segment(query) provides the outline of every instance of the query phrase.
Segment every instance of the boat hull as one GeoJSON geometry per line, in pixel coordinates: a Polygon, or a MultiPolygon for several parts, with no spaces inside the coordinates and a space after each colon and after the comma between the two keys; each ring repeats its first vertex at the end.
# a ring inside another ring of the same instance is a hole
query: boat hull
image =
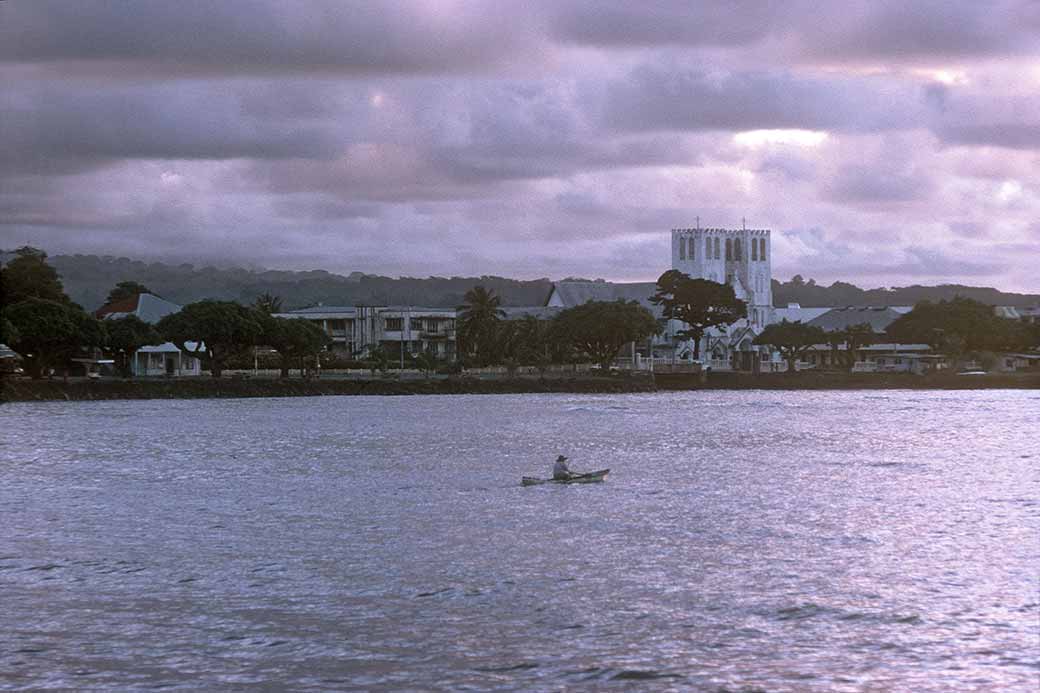
{"type": "Polygon", "coordinates": [[[568,479],[544,479],[532,477],[522,477],[522,486],[528,486],[546,484],[565,484],[588,483],[595,483],[604,481],[605,476],[609,473],[610,469],[605,469],[574,476],[568,479]]]}

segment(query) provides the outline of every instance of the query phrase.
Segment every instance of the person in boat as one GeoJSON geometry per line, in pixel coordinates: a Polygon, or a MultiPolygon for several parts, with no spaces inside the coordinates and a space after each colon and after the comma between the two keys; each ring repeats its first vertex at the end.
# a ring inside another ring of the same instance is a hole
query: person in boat
{"type": "Polygon", "coordinates": [[[553,480],[566,480],[571,478],[576,475],[570,469],[567,463],[568,458],[562,454],[558,456],[553,468],[553,480]]]}

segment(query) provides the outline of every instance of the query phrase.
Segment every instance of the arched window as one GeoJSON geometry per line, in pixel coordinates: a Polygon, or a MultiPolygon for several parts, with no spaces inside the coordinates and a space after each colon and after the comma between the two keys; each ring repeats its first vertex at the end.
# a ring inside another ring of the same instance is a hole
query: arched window
{"type": "Polygon", "coordinates": [[[688,256],[691,261],[695,259],[695,238],[691,237],[688,243],[688,256]]]}
{"type": "Polygon", "coordinates": [[[761,262],[766,260],[766,241],[763,237],[760,241],[760,253],[759,253],[761,262]]]}
{"type": "Polygon", "coordinates": [[[751,261],[758,261],[758,244],[757,240],[753,238],[751,241],[751,261]]]}
{"type": "Polygon", "coordinates": [[[732,239],[727,238],[725,242],[725,249],[726,255],[725,259],[730,262],[733,258],[732,239]]]}
{"type": "Polygon", "coordinates": [[[742,259],[742,247],[741,240],[738,238],[734,240],[734,250],[733,252],[734,256],[733,260],[738,260],[742,259]]]}
{"type": "Polygon", "coordinates": [[[720,259],[721,255],[720,254],[720,240],[718,237],[714,237],[714,259],[720,259]]]}
{"type": "Polygon", "coordinates": [[[686,240],[684,237],[680,237],[679,242],[679,260],[686,260],[686,240]]]}

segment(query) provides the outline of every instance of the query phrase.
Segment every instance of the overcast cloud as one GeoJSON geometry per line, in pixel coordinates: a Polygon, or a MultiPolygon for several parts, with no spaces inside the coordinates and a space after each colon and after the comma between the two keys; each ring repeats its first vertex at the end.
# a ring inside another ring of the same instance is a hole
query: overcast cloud
{"type": "Polygon", "coordinates": [[[167,260],[413,275],[591,276],[619,280],[651,280],[668,267],[668,229],[690,225],[772,227],[775,275],[850,280],[865,286],[958,282],[1037,292],[1040,203],[1040,3],[1005,1],[813,3],[711,2],[360,2],[7,0],[0,13],[0,248],[33,243],[53,254],[85,252],[167,260]]]}

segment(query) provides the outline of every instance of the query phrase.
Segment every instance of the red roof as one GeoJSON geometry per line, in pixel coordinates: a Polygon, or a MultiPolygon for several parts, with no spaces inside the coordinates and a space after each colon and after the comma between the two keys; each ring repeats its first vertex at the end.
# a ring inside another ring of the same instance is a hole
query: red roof
{"type": "Polygon", "coordinates": [[[95,313],[95,317],[100,319],[109,314],[116,313],[133,313],[138,309],[139,295],[135,295],[132,297],[111,303],[106,304],[100,308],[95,313]]]}

